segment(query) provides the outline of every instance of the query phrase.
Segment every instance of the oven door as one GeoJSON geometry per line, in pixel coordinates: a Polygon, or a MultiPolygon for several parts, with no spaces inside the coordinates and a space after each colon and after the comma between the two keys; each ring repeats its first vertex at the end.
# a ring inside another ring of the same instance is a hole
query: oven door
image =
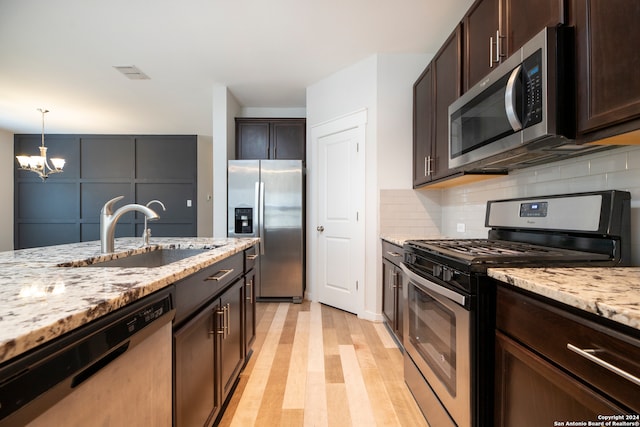
{"type": "Polygon", "coordinates": [[[471,349],[471,314],[469,296],[449,289],[416,273],[403,263],[402,268],[406,280],[405,295],[407,302],[404,313],[404,345],[407,352],[443,405],[458,426],[471,426],[471,359],[473,355],[471,349]]]}

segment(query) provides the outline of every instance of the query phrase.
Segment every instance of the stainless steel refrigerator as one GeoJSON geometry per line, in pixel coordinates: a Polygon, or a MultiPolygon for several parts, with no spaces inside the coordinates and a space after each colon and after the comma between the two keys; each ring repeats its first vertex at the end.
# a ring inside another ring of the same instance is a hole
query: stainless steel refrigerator
{"type": "Polygon", "coordinates": [[[302,302],[305,285],[304,254],[305,250],[304,169],[301,160],[230,160],[228,164],[228,237],[261,237],[259,257],[260,279],[256,289],[257,299],[291,299],[295,302],[302,302]]]}

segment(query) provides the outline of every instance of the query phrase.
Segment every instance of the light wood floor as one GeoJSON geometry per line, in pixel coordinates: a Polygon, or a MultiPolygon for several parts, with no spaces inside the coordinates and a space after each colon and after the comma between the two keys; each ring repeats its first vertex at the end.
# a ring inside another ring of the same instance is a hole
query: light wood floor
{"type": "Polygon", "coordinates": [[[279,303],[257,303],[257,336],[253,347],[255,351],[241,376],[236,390],[219,425],[227,427],[274,426],[368,426],[428,426],[404,382],[402,354],[383,324],[360,320],[354,315],[326,306],[306,301],[301,304],[279,303]]]}

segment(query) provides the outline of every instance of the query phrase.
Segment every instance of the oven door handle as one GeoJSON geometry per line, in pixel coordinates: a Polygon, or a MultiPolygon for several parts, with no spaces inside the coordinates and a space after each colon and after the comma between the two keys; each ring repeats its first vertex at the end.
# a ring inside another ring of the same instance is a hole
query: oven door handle
{"type": "Polygon", "coordinates": [[[466,296],[458,293],[447,288],[432,282],[420,276],[409,269],[404,262],[401,264],[401,268],[404,274],[411,280],[415,282],[419,285],[449,299],[450,300],[464,307],[466,303],[466,296]]]}

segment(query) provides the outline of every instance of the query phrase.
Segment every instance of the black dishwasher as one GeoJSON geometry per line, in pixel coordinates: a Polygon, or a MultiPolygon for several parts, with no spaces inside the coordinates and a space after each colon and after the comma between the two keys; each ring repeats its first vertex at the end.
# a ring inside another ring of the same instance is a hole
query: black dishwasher
{"type": "Polygon", "coordinates": [[[26,424],[69,394],[78,386],[120,356],[144,340],[164,325],[173,320],[175,313],[173,305],[173,285],[106,315],[49,343],[39,347],[0,366],[0,427],[26,424]]]}

